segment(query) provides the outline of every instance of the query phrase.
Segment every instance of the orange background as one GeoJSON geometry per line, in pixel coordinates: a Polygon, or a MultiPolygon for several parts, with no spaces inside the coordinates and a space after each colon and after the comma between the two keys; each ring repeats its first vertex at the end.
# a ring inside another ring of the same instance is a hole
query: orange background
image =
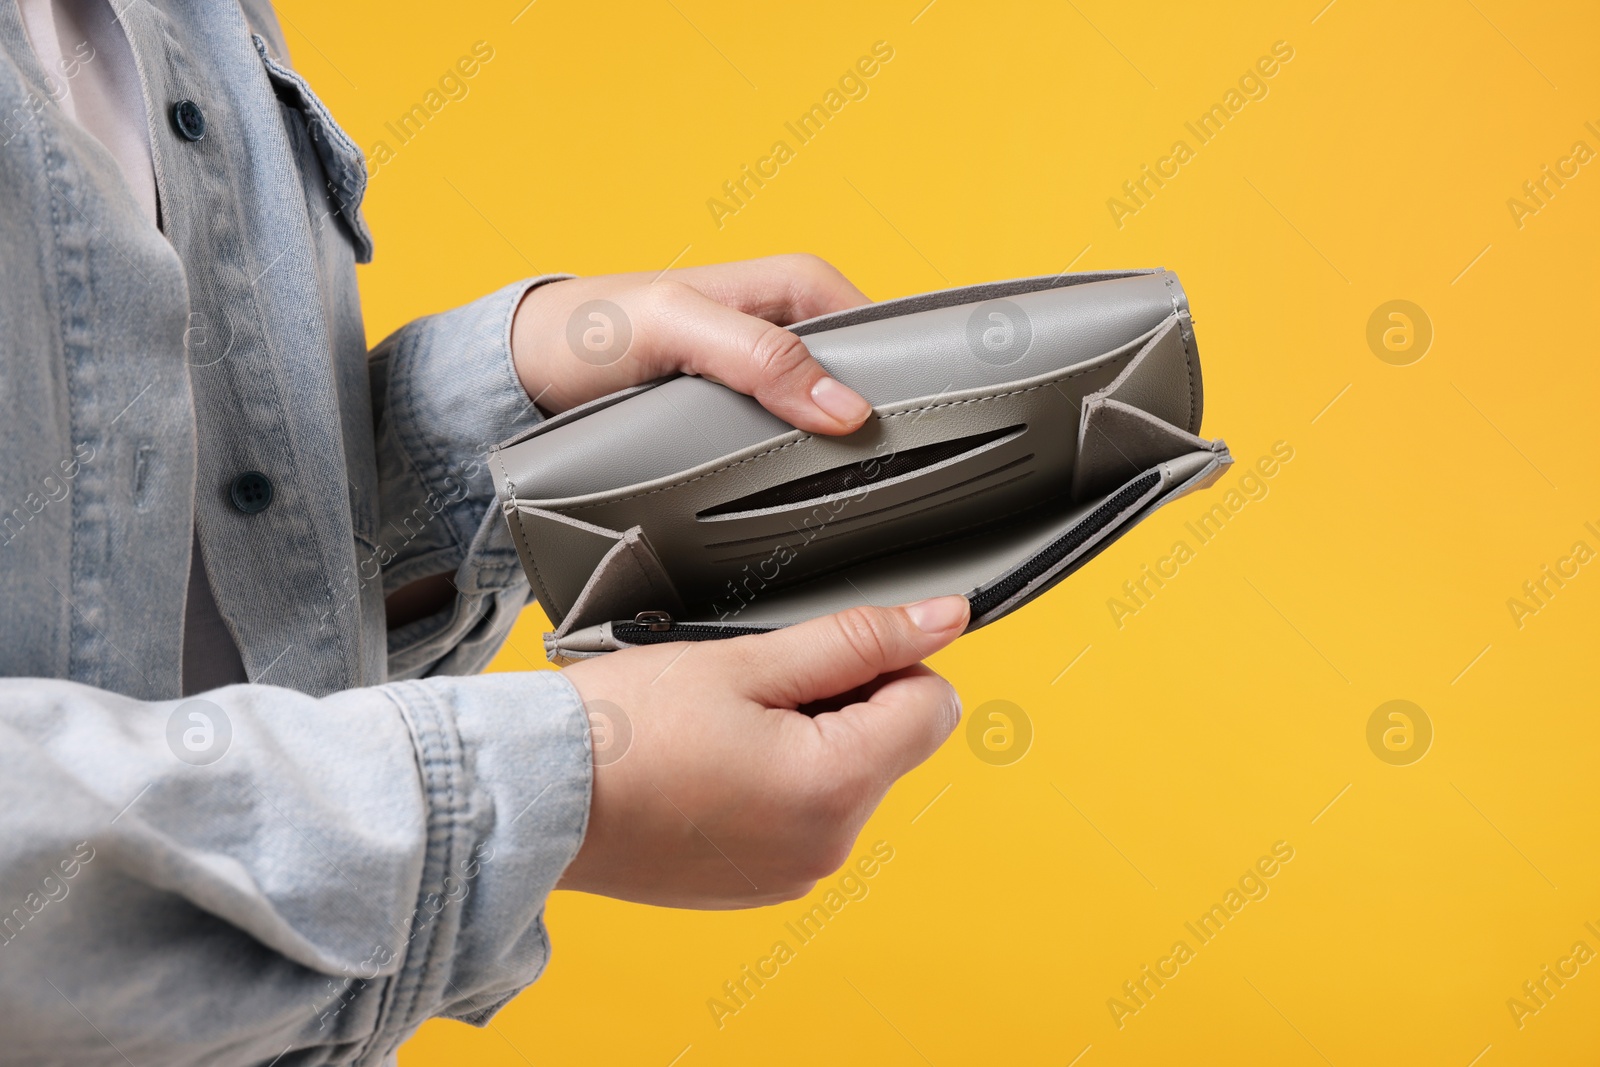
{"type": "MultiPolygon", "coordinates": [[[[991,700],[1011,701],[1012,738],[1033,734],[1025,752],[959,734],[893,791],[857,847],[888,841],[894,859],[720,1029],[708,1005],[813,902],[737,914],[678,913],[559,893],[548,906],[555,953],[548,974],[483,1031],[436,1021],[402,1051],[402,1065],[479,1064],[1178,1063],[1537,1065],[1592,1063],[1600,1050],[1600,966],[1584,965],[1536,1012],[1516,1017],[1506,1003],[1600,928],[1595,641],[1600,613],[1600,564],[1559,564],[1579,541],[1600,550],[1593,337],[1600,166],[1570,162],[1575,141],[1600,150],[1594,5],[1471,0],[1211,4],[830,2],[790,7],[705,0],[342,8],[293,0],[280,8],[295,61],[367,149],[480,40],[494,56],[375,176],[367,204],[379,255],[361,276],[371,337],[535,271],[611,272],[713,262],[797,249],[825,255],[875,298],[1064,269],[1170,266],[1190,293],[1206,372],[1206,434],[1226,437],[1240,463],[1214,490],[1163,510],[1042,601],[936,657],[974,714],[991,700]],[[755,197],[719,225],[706,205],[880,40],[895,54],[755,197]],[[1108,606],[1277,441],[1294,456],[1136,613],[1108,606]],[[1186,930],[1281,840],[1294,854],[1207,945],[1186,930]],[[1228,94],[1277,41],[1293,50],[1206,144],[1185,129],[1228,94]],[[1194,955],[1132,1014],[1107,1005],[1182,938],[1194,955]],[[1193,156],[1140,204],[1122,191],[1182,139],[1193,156]],[[1519,620],[1508,604],[1548,563],[1571,574],[1519,620]],[[1389,700],[1412,701],[1409,737],[1385,717],[1369,746],[1368,719],[1389,700]],[[1570,175],[1535,202],[1522,189],[1549,165],[1570,175]],[[1368,321],[1394,299],[1416,307],[1395,320],[1368,321]]],[[[531,608],[496,669],[541,669],[539,611],[531,608]]]]}

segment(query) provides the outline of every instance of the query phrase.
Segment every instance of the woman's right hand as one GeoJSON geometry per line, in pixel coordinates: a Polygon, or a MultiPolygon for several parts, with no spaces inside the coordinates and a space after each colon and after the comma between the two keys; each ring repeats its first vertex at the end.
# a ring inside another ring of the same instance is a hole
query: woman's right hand
{"type": "Polygon", "coordinates": [[[796,899],[845,862],[863,825],[894,781],[930,756],[958,724],[961,704],[951,686],[919,661],[953,641],[967,627],[968,607],[965,597],[947,596],[900,608],[856,608],[764,634],[708,642],[666,644],[625,650],[575,664],[564,671],[585,702],[593,730],[594,786],[586,840],[557,887],[663,906],[706,909],[754,907],[796,899]]]}

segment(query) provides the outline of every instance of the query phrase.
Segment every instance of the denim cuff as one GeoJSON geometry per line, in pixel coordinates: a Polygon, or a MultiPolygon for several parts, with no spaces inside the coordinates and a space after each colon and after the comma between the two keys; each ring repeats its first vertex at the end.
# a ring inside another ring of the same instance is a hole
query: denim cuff
{"type": "Polygon", "coordinates": [[[428,850],[403,968],[388,995],[382,1034],[395,1045],[430,1016],[441,1015],[480,1025],[543,972],[551,952],[543,920],[544,901],[577,852],[586,830],[593,781],[588,722],[576,690],[558,671],[489,674],[471,679],[436,678],[386,686],[412,729],[427,809],[428,850]]]}
{"type": "Polygon", "coordinates": [[[538,423],[542,417],[522,386],[512,361],[511,330],[515,310],[531,287],[572,276],[554,273],[520,281],[459,308],[418,319],[387,337],[371,353],[370,371],[378,424],[377,435],[382,528],[385,543],[396,546],[384,569],[385,595],[417,579],[452,572],[463,594],[490,594],[522,583],[522,573],[508,529],[493,508],[495,494],[485,455],[495,444],[538,423]]]}

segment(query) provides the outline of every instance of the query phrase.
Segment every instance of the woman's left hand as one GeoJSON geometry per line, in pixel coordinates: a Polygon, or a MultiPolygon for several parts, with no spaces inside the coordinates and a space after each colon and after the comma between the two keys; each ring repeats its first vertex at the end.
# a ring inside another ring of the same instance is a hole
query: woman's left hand
{"type": "Polygon", "coordinates": [[[650,274],[621,274],[553,281],[530,290],[516,311],[512,329],[513,361],[523,387],[543,411],[553,414],[626,387],[677,372],[708,377],[757,399],[768,410],[800,429],[825,434],[846,434],[858,428],[871,412],[869,403],[853,390],[827,375],[798,337],[782,327],[798,321],[867,303],[867,298],[832,266],[810,254],[780,256],[650,274]]]}

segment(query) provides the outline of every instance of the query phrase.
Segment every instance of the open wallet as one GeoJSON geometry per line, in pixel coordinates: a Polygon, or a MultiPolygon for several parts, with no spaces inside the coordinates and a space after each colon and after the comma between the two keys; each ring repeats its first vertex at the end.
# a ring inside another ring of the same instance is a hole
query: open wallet
{"type": "Polygon", "coordinates": [[[1214,481],[1232,460],[1222,441],[1200,438],[1203,385],[1186,293],[1169,270],[1082,273],[990,283],[897,299],[821,316],[791,327],[826,371],[870,400],[874,412],[857,432],[836,438],[796,430],[748,397],[701,377],[677,376],[624,390],[548,419],[494,449],[489,462],[506,520],[534,592],[556,629],[545,635],[546,653],[558,664],[638,645],[719,638],[765,631],[860,604],[889,605],[960,592],[971,601],[971,629],[1002,618],[1061,581],[1159,506],[1214,481]]]}

